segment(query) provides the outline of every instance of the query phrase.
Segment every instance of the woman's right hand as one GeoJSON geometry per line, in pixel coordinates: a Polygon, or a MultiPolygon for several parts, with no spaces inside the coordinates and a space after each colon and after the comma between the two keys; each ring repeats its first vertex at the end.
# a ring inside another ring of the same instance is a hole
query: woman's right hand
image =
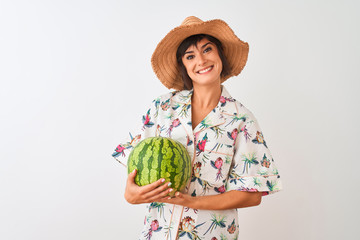
{"type": "Polygon", "coordinates": [[[172,184],[168,182],[164,183],[166,181],[163,178],[158,180],[153,183],[143,186],[138,186],[135,182],[135,178],[138,170],[135,170],[128,175],[126,187],[124,196],[127,202],[132,204],[136,204],[149,203],[159,201],[168,195],[174,189],[168,187],[172,184]]]}

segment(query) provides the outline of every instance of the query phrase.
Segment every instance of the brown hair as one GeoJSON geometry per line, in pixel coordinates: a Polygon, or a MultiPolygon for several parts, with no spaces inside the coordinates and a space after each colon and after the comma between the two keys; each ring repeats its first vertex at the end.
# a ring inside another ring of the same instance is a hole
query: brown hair
{"type": "Polygon", "coordinates": [[[220,75],[221,77],[225,77],[229,74],[231,73],[231,68],[224,54],[222,45],[220,41],[216,38],[212,36],[205,34],[196,34],[198,35],[193,35],[185,39],[179,46],[177,50],[176,55],[177,60],[179,69],[184,85],[184,89],[187,90],[191,90],[193,87],[192,81],[190,77],[188,76],[187,71],[182,61],[182,57],[184,56],[186,51],[189,47],[194,45],[194,46],[200,41],[205,38],[216,45],[218,52],[220,58],[222,62],[222,71],[220,75]]]}

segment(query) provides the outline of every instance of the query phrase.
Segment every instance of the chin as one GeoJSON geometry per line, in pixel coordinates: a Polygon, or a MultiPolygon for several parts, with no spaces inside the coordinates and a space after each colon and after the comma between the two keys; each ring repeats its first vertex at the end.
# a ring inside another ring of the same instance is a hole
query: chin
{"type": "Polygon", "coordinates": [[[198,79],[194,81],[193,79],[193,84],[200,85],[216,85],[220,82],[219,80],[209,79],[198,79]]]}

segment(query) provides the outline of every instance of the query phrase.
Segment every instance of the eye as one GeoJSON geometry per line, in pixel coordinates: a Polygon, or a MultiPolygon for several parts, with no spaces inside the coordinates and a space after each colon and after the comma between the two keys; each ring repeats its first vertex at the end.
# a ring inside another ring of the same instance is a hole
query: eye
{"type": "Polygon", "coordinates": [[[213,48],[209,47],[205,49],[204,52],[205,53],[211,51],[212,49],[213,48]]]}
{"type": "Polygon", "coordinates": [[[194,58],[194,55],[187,55],[186,58],[188,60],[190,60],[194,58]]]}

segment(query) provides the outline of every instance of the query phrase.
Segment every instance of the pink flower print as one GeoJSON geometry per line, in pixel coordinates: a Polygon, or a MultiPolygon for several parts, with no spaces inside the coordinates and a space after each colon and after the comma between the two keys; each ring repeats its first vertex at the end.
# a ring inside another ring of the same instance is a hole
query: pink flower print
{"type": "Polygon", "coordinates": [[[214,190],[219,193],[224,193],[225,191],[225,186],[223,185],[219,187],[220,188],[215,187],[214,190]]]}
{"type": "Polygon", "coordinates": [[[226,132],[228,133],[228,137],[232,140],[235,140],[238,134],[238,132],[237,128],[235,128],[230,132],[226,132]]]}
{"type": "Polygon", "coordinates": [[[238,129],[234,129],[231,134],[232,139],[235,140],[238,134],[238,129]]]}
{"type": "Polygon", "coordinates": [[[144,125],[146,125],[150,122],[150,118],[148,114],[146,114],[144,122],[144,125]]]}
{"type": "Polygon", "coordinates": [[[203,152],[204,152],[206,143],[208,138],[207,137],[207,133],[206,133],[202,140],[198,142],[197,147],[197,155],[198,157],[200,153],[203,152]]]}
{"type": "Polygon", "coordinates": [[[220,102],[222,107],[226,104],[226,100],[224,96],[221,96],[220,98],[220,102]]]}
{"type": "Polygon", "coordinates": [[[218,170],[219,169],[222,167],[223,161],[220,156],[215,162],[215,166],[218,170]]]}
{"type": "Polygon", "coordinates": [[[121,144],[117,146],[113,154],[111,155],[114,157],[118,157],[120,155],[124,157],[125,157],[125,153],[124,150],[127,149],[131,148],[132,147],[129,143],[125,143],[127,144],[121,145],[121,144]]]}
{"type": "Polygon", "coordinates": [[[171,134],[174,127],[179,127],[177,126],[181,125],[179,118],[178,118],[176,119],[175,119],[169,127],[169,129],[167,131],[168,136],[171,137],[171,134]]]}
{"type": "Polygon", "coordinates": [[[123,156],[125,156],[124,150],[127,149],[121,145],[118,145],[115,151],[123,156]]]}
{"type": "Polygon", "coordinates": [[[198,148],[200,151],[204,151],[206,142],[206,140],[203,140],[198,143],[198,148]]]}
{"type": "Polygon", "coordinates": [[[143,129],[146,127],[150,127],[154,125],[154,124],[155,123],[151,122],[150,113],[150,108],[145,116],[143,116],[143,129]]]}
{"type": "Polygon", "coordinates": [[[223,96],[220,97],[221,107],[224,107],[227,101],[229,102],[233,102],[236,100],[230,97],[231,98],[227,98],[223,96]]]}
{"type": "Polygon", "coordinates": [[[172,124],[175,128],[176,127],[180,125],[181,124],[179,118],[178,118],[174,120],[172,124]]]}
{"type": "Polygon", "coordinates": [[[248,132],[248,131],[245,124],[240,130],[240,132],[243,132],[244,134],[244,136],[247,142],[249,140],[251,136],[250,135],[248,132]]]}
{"type": "Polygon", "coordinates": [[[233,145],[235,145],[235,141],[237,137],[238,133],[238,129],[236,128],[230,133],[231,132],[227,132],[228,136],[232,141],[233,139],[233,145]]]}
{"type": "Polygon", "coordinates": [[[240,187],[238,190],[237,188],[237,190],[249,192],[257,192],[259,191],[255,188],[240,187]]]}
{"type": "Polygon", "coordinates": [[[153,231],[154,232],[157,232],[161,230],[162,228],[163,227],[159,227],[159,223],[158,220],[153,220],[150,225],[150,228],[148,232],[145,236],[147,240],[150,240],[152,236],[153,231]]]}
{"type": "Polygon", "coordinates": [[[159,224],[158,220],[153,220],[151,223],[151,230],[154,231],[158,230],[159,226],[159,224]]]}
{"type": "Polygon", "coordinates": [[[222,178],[222,168],[221,170],[223,163],[223,159],[220,157],[216,159],[214,163],[214,161],[211,161],[211,165],[216,169],[218,169],[217,175],[216,176],[216,180],[220,180],[218,179],[222,178]]]}

